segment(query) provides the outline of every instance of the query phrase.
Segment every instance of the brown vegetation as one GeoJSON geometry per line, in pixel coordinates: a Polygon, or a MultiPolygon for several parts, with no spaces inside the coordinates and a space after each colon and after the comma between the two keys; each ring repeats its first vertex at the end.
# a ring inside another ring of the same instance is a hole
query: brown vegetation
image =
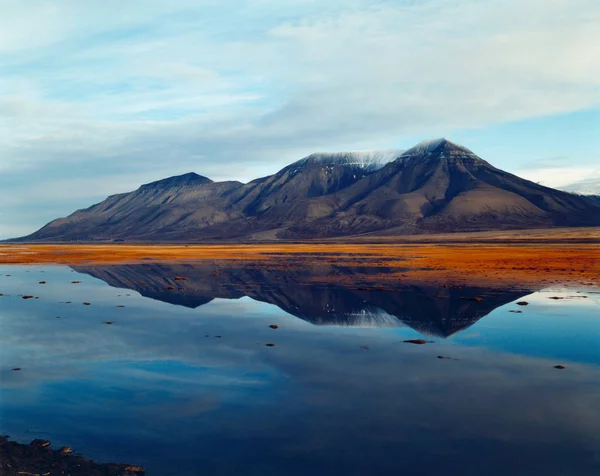
{"type": "Polygon", "coordinates": [[[58,264],[69,265],[143,263],[160,261],[181,262],[201,260],[246,260],[263,262],[265,266],[285,266],[297,262],[342,263],[346,265],[397,268],[399,272],[382,274],[381,279],[389,279],[460,283],[465,282],[516,284],[537,284],[568,283],[580,285],[600,285],[600,246],[593,244],[463,244],[348,244],[332,243],[326,244],[184,245],[165,245],[161,246],[135,245],[0,245],[0,264],[58,264]]]}

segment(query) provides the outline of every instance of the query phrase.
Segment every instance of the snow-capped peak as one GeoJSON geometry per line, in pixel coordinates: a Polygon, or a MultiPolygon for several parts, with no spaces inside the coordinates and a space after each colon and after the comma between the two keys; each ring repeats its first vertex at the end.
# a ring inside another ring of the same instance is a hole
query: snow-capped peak
{"type": "Polygon", "coordinates": [[[444,138],[439,138],[435,139],[430,139],[422,141],[404,152],[401,156],[406,157],[429,155],[441,148],[447,148],[465,153],[467,155],[475,155],[472,151],[465,147],[450,141],[444,138]]]}
{"type": "Polygon", "coordinates": [[[317,163],[328,166],[341,165],[358,167],[367,171],[376,171],[403,154],[403,150],[393,149],[384,149],[382,150],[365,150],[359,151],[314,153],[303,159],[299,162],[306,163],[317,163]]]}

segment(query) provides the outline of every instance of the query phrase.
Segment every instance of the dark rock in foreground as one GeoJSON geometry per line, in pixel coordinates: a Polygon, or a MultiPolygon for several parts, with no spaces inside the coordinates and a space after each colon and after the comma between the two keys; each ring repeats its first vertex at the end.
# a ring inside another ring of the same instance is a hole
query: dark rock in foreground
{"type": "Polygon", "coordinates": [[[6,437],[0,435],[0,475],[4,476],[33,475],[63,475],[67,474],[71,476],[145,476],[145,469],[139,466],[124,464],[99,464],[80,456],[73,455],[69,447],[64,447],[58,450],[53,450],[50,446],[50,442],[43,440],[35,440],[29,445],[21,444],[9,441],[6,437]]]}

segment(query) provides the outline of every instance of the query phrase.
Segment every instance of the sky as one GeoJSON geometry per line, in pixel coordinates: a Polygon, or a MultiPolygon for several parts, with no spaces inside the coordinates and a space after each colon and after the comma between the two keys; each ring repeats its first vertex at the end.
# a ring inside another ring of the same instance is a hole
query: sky
{"type": "Polygon", "coordinates": [[[191,171],[219,180],[230,179],[245,181],[269,174],[313,152],[409,147],[424,139],[444,137],[464,145],[495,166],[548,186],[581,188],[600,183],[600,3],[596,0],[199,0],[106,0],[99,2],[72,0],[0,0],[0,239],[28,234],[55,218],[89,206],[111,194],[133,190],[143,183],[191,171]]]}

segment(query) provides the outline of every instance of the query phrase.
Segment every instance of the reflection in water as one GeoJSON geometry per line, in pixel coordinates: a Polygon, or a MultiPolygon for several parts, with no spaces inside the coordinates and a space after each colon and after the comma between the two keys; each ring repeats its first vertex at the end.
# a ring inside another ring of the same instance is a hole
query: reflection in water
{"type": "Polygon", "coordinates": [[[451,287],[405,284],[399,281],[377,288],[361,285],[361,278],[374,273],[381,273],[381,269],[370,267],[359,268],[300,265],[291,270],[244,263],[225,266],[213,263],[192,265],[170,264],[158,264],[73,267],[77,271],[102,280],[113,287],[135,290],[143,296],[169,303],[194,308],[207,304],[216,298],[237,299],[247,296],[257,301],[273,304],[288,313],[316,325],[372,327],[394,327],[406,325],[427,336],[447,337],[466,329],[496,308],[530,293],[530,290],[509,290],[469,286],[451,287]],[[332,276],[344,276],[347,281],[328,279],[332,276]]]}
{"type": "Polygon", "coordinates": [[[600,352],[598,348],[600,295],[584,290],[555,290],[524,295],[524,291],[408,284],[393,279],[383,289],[373,286],[369,269],[309,265],[275,269],[256,264],[149,265],[77,267],[78,274],[66,267],[0,267],[0,417],[0,431],[23,443],[39,437],[52,440],[54,446],[67,445],[98,461],[125,461],[145,466],[150,476],[240,475],[438,475],[597,476],[600,472],[600,352]],[[421,346],[402,343],[422,333],[446,337],[421,346]],[[23,300],[18,294],[32,294],[40,299],[23,300]],[[529,306],[514,306],[516,300],[527,300],[529,306]]]}

